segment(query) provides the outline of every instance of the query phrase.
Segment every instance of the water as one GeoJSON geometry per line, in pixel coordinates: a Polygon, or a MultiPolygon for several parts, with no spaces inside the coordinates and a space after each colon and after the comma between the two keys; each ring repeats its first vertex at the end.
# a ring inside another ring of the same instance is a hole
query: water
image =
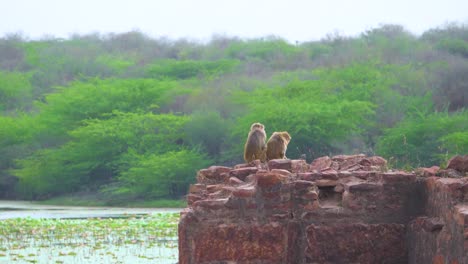
{"type": "Polygon", "coordinates": [[[57,219],[84,218],[96,218],[98,217],[103,218],[112,217],[110,218],[126,217],[129,215],[142,215],[142,216],[154,213],[174,212],[179,212],[182,210],[178,208],[128,208],[106,207],[89,207],[67,206],[41,205],[33,202],[23,201],[0,201],[0,219],[21,218],[28,217],[38,219],[38,218],[57,219]]]}
{"type": "Polygon", "coordinates": [[[177,214],[181,209],[124,208],[55,206],[41,205],[29,202],[7,201],[0,201],[0,255],[0,263],[155,263],[170,264],[177,263],[178,256],[177,241],[177,214]]]}

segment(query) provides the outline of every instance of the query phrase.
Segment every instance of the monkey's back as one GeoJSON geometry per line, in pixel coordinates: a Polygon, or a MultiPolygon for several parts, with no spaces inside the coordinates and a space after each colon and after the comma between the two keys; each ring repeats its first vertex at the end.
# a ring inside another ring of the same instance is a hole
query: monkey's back
{"type": "Polygon", "coordinates": [[[244,159],[246,162],[250,162],[259,158],[262,162],[265,161],[266,156],[265,149],[266,145],[265,141],[266,137],[264,131],[258,130],[254,130],[249,133],[249,134],[244,150],[244,159]]]}
{"type": "Polygon", "coordinates": [[[268,140],[267,145],[266,156],[267,160],[276,159],[281,159],[285,157],[286,147],[286,143],[283,138],[279,135],[274,135],[268,140]]]}

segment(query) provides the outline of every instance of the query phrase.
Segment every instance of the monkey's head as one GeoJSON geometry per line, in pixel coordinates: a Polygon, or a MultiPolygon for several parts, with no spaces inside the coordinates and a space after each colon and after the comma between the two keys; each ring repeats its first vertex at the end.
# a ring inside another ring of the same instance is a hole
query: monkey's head
{"type": "Polygon", "coordinates": [[[264,125],[263,125],[260,123],[253,123],[251,126],[250,130],[253,131],[251,130],[257,129],[264,130],[264,125]]]}
{"type": "Polygon", "coordinates": [[[286,142],[287,143],[289,143],[291,139],[291,137],[288,132],[279,132],[281,136],[286,142]]]}

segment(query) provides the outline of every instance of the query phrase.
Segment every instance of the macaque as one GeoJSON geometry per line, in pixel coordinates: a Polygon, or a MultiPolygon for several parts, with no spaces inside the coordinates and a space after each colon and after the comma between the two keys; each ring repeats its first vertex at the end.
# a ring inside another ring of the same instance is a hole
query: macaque
{"type": "Polygon", "coordinates": [[[264,129],[264,125],[259,123],[255,123],[251,125],[251,126],[246,143],[244,149],[244,159],[246,163],[250,163],[254,160],[258,159],[262,162],[266,162],[266,134],[264,129]]]}
{"type": "Polygon", "coordinates": [[[285,155],[287,148],[287,146],[291,139],[291,137],[288,132],[274,132],[271,136],[267,143],[267,147],[266,156],[267,160],[278,159],[286,159],[286,155],[285,155]]]}

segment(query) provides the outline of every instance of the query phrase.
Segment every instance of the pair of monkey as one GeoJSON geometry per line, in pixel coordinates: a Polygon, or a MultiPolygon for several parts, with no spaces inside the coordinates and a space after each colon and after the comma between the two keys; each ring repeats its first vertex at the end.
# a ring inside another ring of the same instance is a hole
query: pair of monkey
{"type": "Polygon", "coordinates": [[[264,129],[264,125],[259,123],[255,123],[251,125],[251,126],[246,143],[244,149],[244,158],[245,162],[249,163],[254,160],[258,159],[262,162],[274,159],[286,159],[285,153],[286,153],[287,146],[291,139],[291,137],[288,132],[274,132],[266,144],[266,134],[264,129]]]}

